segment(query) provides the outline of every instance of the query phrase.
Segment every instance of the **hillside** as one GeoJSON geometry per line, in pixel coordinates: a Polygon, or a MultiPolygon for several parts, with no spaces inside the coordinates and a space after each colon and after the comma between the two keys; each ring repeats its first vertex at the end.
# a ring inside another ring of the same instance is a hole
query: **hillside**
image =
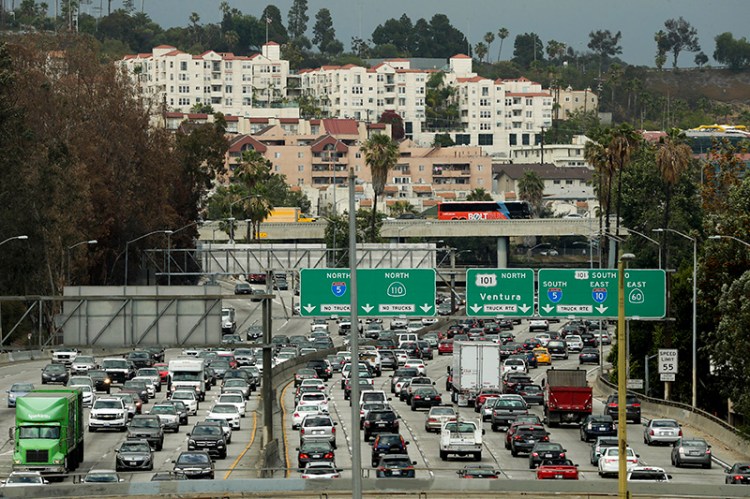
{"type": "Polygon", "coordinates": [[[644,87],[662,95],[680,98],[693,102],[702,98],[733,105],[750,106],[750,71],[733,71],[722,69],[680,69],[676,71],[668,70],[657,71],[653,70],[645,73],[644,87]]]}

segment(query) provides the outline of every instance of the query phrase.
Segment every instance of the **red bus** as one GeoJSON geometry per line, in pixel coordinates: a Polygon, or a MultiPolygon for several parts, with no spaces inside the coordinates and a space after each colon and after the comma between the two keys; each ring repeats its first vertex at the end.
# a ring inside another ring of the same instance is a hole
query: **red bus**
{"type": "Polygon", "coordinates": [[[438,204],[438,220],[506,220],[511,218],[510,214],[504,203],[496,201],[459,201],[457,202],[442,202],[438,204]]]}

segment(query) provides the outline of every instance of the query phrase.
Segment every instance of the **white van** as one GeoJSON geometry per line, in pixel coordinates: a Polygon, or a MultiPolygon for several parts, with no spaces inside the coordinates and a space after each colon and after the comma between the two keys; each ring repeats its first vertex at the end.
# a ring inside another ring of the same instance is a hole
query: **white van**
{"type": "Polygon", "coordinates": [[[415,333],[402,333],[398,335],[398,338],[399,348],[403,343],[408,342],[417,342],[418,340],[418,335],[415,333]]]}
{"type": "Polygon", "coordinates": [[[385,391],[379,390],[373,390],[369,391],[364,391],[360,393],[360,398],[359,402],[360,408],[364,402],[371,402],[388,403],[389,399],[385,391]]]}

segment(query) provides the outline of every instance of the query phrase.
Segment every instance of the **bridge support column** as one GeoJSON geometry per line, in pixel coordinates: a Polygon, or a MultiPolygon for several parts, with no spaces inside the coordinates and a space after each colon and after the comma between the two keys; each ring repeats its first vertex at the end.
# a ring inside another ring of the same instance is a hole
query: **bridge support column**
{"type": "Polygon", "coordinates": [[[505,236],[497,237],[497,268],[508,268],[508,259],[509,241],[509,237],[505,236]]]}

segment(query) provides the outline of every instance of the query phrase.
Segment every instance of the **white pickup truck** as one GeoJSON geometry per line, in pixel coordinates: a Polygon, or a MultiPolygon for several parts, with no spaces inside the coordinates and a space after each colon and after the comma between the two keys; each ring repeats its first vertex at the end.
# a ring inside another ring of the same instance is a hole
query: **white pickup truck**
{"type": "Polygon", "coordinates": [[[443,461],[447,460],[449,454],[454,454],[460,456],[472,455],[477,462],[481,460],[484,430],[480,422],[470,421],[449,421],[444,423],[441,429],[440,440],[440,457],[443,461]]]}

